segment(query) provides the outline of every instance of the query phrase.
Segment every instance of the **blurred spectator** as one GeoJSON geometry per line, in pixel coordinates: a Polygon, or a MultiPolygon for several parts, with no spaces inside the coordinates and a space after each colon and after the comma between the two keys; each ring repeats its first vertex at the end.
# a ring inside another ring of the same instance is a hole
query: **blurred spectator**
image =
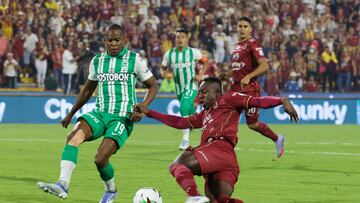
{"type": "Polygon", "coordinates": [[[18,63],[14,58],[12,53],[7,53],[6,59],[4,62],[4,70],[3,70],[5,78],[6,78],[6,87],[11,88],[16,88],[17,79],[19,68],[20,70],[18,63]]]}
{"type": "Polygon", "coordinates": [[[47,47],[45,44],[45,40],[44,38],[40,38],[39,43],[38,41],[37,47],[34,51],[35,62],[35,66],[37,74],[37,86],[41,88],[44,88],[44,82],[46,75],[47,67],[48,63],[47,58],[49,54],[49,52],[47,47]]]}
{"type": "Polygon", "coordinates": [[[330,92],[335,90],[336,75],[336,71],[338,63],[337,57],[333,51],[331,51],[328,45],[325,45],[324,50],[321,55],[321,59],[324,67],[325,69],[322,75],[322,88],[323,92],[327,91],[327,85],[329,86],[329,90],[330,92]]]}
{"type": "Polygon", "coordinates": [[[86,81],[89,73],[89,65],[91,60],[95,55],[96,54],[92,53],[89,47],[89,44],[87,43],[82,42],[78,42],[77,46],[77,50],[78,60],[77,59],[78,67],[76,81],[76,87],[79,87],[85,84],[86,81]]]}
{"type": "Polygon", "coordinates": [[[25,69],[26,67],[26,72],[28,72],[32,75],[32,71],[30,67],[30,64],[32,60],[32,53],[36,48],[36,44],[39,40],[37,35],[33,33],[30,26],[27,26],[25,30],[25,34],[24,35],[25,39],[24,44],[24,54],[23,58],[25,69]]]}
{"type": "Polygon", "coordinates": [[[346,91],[344,92],[349,92],[350,90],[351,75],[354,71],[356,68],[355,62],[351,57],[348,50],[345,48],[344,48],[341,53],[340,60],[340,65],[338,66],[339,70],[337,71],[338,73],[337,79],[338,91],[341,92],[346,91]]]}
{"type": "Polygon", "coordinates": [[[8,50],[9,40],[3,33],[3,30],[0,30],[0,60],[5,57],[8,50]]]}
{"type": "MultiPolygon", "coordinates": [[[[178,27],[184,27],[190,31],[191,45],[212,53],[220,70],[225,67],[230,55],[232,44],[237,43],[236,32],[236,19],[243,16],[247,16],[253,19],[254,25],[253,35],[263,47],[264,53],[274,52],[278,57],[280,65],[276,72],[271,72],[267,74],[276,74],[276,80],[279,91],[283,91],[284,86],[292,67],[297,75],[297,80],[302,79],[308,81],[310,76],[314,76],[315,81],[319,80],[319,72],[327,70],[320,60],[325,46],[341,58],[341,51],[346,47],[351,58],[357,61],[359,57],[359,37],[360,25],[358,8],[360,4],[358,0],[337,1],[323,0],[294,0],[248,1],[226,0],[215,1],[203,0],[178,1],[164,0],[149,1],[143,0],[120,1],[110,0],[97,1],[91,0],[53,0],[31,1],[10,0],[0,2],[0,23],[4,41],[0,43],[0,53],[4,61],[7,51],[12,52],[22,69],[20,73],[20,82],[33,83],[32,77],[36,76],[33,53],[40,38],[45,38],[46,46],[51,53],[55,51],[54,45],[59,43],[61,39],[72,44],[74,50],[79,40],[90,45],[90,50],[97,53],[104,46],[102,40],[105,26],[110,23],[122,24],[129,34],[129,48],[137,52],[147,50],[152,41],[160,41],[161,52],[164,53],[174,42],[175,37],[173,31],[178,27]],[[306,62],[306,71],[304,79],[304,70],[299,64],[294,62],[294,57],[303,58],[306,62]],[[300,49],[301,57],[296,55],[300,49]],[[222,27],[220,34],[217,27],[222,27]],[[298,38],[292,39],[295,34],[298,38]]],[[[350,85],[350,91],[360,90],[358,70],[353,70],[350,85]]],[[[335,80],[340,79],[345,80],[339,66],[337,78],[330,83],[327,76],[322,87],[330,87],[335,90],[335,80]]],[[[53,76],[59,81],[55,67],[53,76]]],[[[53,59],[49,59],[49,68],[52,67],[53,59]]],[[[152,69],[157,70],[155,62],[152,69]]],[[[342,89],[347,88],[344,81],[342,89]]]]}
{"type": "Polygon", "coordinates": [[[75,57],[74,49],[72,47],[73,45],[70,41],[69,44],[65,45],[64,47],[65,49],[62,58],[62,63],[63,67],[62,72],[64,76],[64,94],[67,95],[74,89],[74,85],[75,75],[77,71],[78,67],[77,60],[79,58],[75,57]]]}
{"type": "MultiPolygon", "coordinates": [[[[319,69],[318,71],[319,61],[320,63],[317,51],[315,47],[311,46],[308,50],[308,51],[306,55],[306,72],[307,80],[309,80],[310,76],[313,76],[315,79],[316,81],[319,77],[318,76],[318,73],[322,74],[324,72],[322,72],[321,73],[319,69]]],[[[326,71],[324,70],[320,70],[322,71],[326,71]]]]}
{"type": "Polygon", "coordinates": [[[47,72],[47,75],[44,81],[44,90],[47,91],[56,91],[58,86],[56,79],[55,80],[54,75],[51,70],[47,72]]]}
{"type": "Polygon", "coordinates": [[[173,45],[171,40],[168,39],[168,37],[167,33],[163,33],[160,35],[161,49],[162,53],[164,53],[170,49],[171,49],[173,45]]]}
{"type": "Polygon", "coordinates": [[[213,32],[212,36],[214,40],[215,44],[214,58],[216,63],[223,63],[225,58],[225,55],[227,50],[226,43],[227,37],[225,33],[223,31],[223,27],[221,24],[217,24],[216,26],[216,30],[217,31],[213,32]]]}
{"type": "Polygon", "coordinates": [[[11,15],[5,15],[4,19],[2,21],[2,26],[1,24],[2,28],[3,34],[8,40],[11,40],[13,36],[13,19],[11,15]]]}
{"type": "Polygon", "coordinates": [[[156,33],[154,32],[148,42],[147,49],[147,55],[149,59],[151,68],[152,68],[152,73],[153,73],[155,78],[158,79],[160,78],[160,69],[157,68],[158,65],[161,64],[162,57],[163,53],[161,49],[161,44],[159,39],[158,38],[156,33]]]}
{"type": "Polygon", "coordinates": [[[161,83],[159,91],[162,92],[175,92],[175,84],[172,73],[169,71],[165,71],[164,74],[164,78],[162,82],[161,83]]]}
{"type": "Polygon", "coordinates": [[[318,90],[318,83],[316,81],[314,76],[312,75],[311,75],[308,80],[306,84],[306,91],[309,92],[317,92],[318,90]]]}
{"type": "Polygon", "coordinates": [[[205,29],[203,33],[200,33],[200,40],[204,45],[205,49],[209,52],[213,54],[215,50],[216,47],[215,46],[214,38],[211,35],[209,30],[205,29]]]}
{"type": "Polygon", "coordinates": [[[60,41],[55,43],[53,49],[50,54],[50,57],[52,61],[53,69],[53,75],[57,83],[58,87],[64,88],[63,83],[63,78],[62,67],[63,69],[62,62],[62,58],[64,50],[64,49],[62,46],[62,40],[60,41]]]}
{"type": "Polygon", "coordinates": [[[285,83],[284,87],[284,91],[290,93],[299,92],[300,90],[300,88],[297,81],[296,80],[296,76],[297,76],[295,71],[292,71],[289,76],[289,80],[285,83]]]}

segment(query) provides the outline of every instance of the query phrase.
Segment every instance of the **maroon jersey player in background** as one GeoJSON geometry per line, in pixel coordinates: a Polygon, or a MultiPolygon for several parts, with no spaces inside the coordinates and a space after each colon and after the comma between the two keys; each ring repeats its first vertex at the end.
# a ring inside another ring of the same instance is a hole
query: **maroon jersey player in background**
{"type": "MultiPolygon", "coordinates": [[[[251,21],[248,17],[243,17],[238,20],[237,28],[239,41],[234,45],[232,55],[232,66],[231,64],[232,77],[231,92],[239,92],[256,97],[260,97],[260,86],[257,80],[257,77],[267,72],[269,66],[267,61],[261,48],[255,39],[251,36],[252,32],[252,26],[251,21]]],[[[284,148],[283,144],[285,139],[283,135],[279,134],[279,136],[275,133],[264,123],[259,121],[259,109],[254,107],[253,108],[245,109],[246,113],[245,115],[247,124],[249,128],[260,133],[274,141],[276,145],[276,153],[277,157],[281,157],[284,152],[284,148]]]]}
{"type": "Polygon", "coordinates": [[[188,117],[181,117],[163,114],[155,111],[149,110],[141,106],[135,107],[137,111],[144,113],[149,117],[156,119],[165,124],[178,129],[195,128],[202,128],[201,142],[200,145],[194,148],[190,147],[177,157],[175,161],[169,166],[169,171],[175,178],[177,182],[188,195],[186,202],[193,202],[204,203],[209,202],[209,197],[211,202],[226,203],[242,203],[243,201],[231,198],[232,193],[239,174],[239,168],[236,155],[234,149],[238,140],[237,134],[240,115],[243,110],[254,107],[259,108],[271,108],[282,104],[285,111],[290,115],[290,119],[298,122],[298,116],[292,105],[287,98],[273,97],[255,97],[236,92],[230,93],[223,95],[221,81],[214,77],[210,77],[204,79],[199,89],[200,104],[204,107],[204,110],[188,117]],[[205,189],[206,197],[200,196],[193,175],[203,175],[205,178],[205,189]]]}

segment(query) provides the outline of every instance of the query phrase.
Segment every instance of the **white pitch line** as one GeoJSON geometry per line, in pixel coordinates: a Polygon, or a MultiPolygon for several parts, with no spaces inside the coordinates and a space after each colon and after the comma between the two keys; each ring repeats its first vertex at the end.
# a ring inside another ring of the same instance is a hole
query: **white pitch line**
{"type": "MultiPolygon", "coordinates": [[[[344,143],[328,142],[298,142],[292,143],[287,142],[284,144],[288,144],[303,145],[338,145],[355,146],[360,146],[360,143],[344,143]]],[[[241,144],[250,144],[267,145],[273,145],[273,143],[271,142],[244,142],[240,141],[241,144]]]]}
{"type": "MultiPolygon", "coordinates": [[[[285,153],[292,154],[315,154],[328,155],[332,155],[349,156],[360,156],[360,153],[353,153],[335,152],[330,152],[312,151],[305,151],[307,152],[302,151],[286,150],[285,149],[285,153]]],[[[273,153],[273,150],[268,150],[253,148],[248,148],[236,147],[235,150],[248,151],[264,152],[269,153],[273,153]]]]}
{"type": "MultiPolygon", "coordinates": [[[[45,139],[39,138],[0,138],[0,142],[51,142],[53,143],[64,142],[64,140],[45,139]]],[[[286,153],[293,154],[314,154],[329,155],[350,156],[360,156],[360,153],[353,153],[337,152],[333,152],[311,151],[305,151],[307,152],[302,151],[286,150],[286,153]]],[[[167,144],[173,144],[174,142],[169,141],[153,142],[145,141],[147,142],[129,140],[128,143],[135,144],[139,144],[153,146],[157,146],[167,144]]],[[[303,145],[314,145],[318,144],[331,145],[347,145],[356,146],[360,144],[344,143],[333,143],[329,142],[319,143],[312,143],[300,142],[294,144],[303,145]]],[[[250,148],[236,147],[235,150],[248,151],[264,152],[268,153],[272,153],[273,151],[274,150],[269,150],[254,148],[250,148]]],[[[245,144],[251,144],[264,145],[273,144],[270,142],[245,142],[245,144]]]]}
{"type": "Polygon", "coordinates": [[[50,139],[34,138],[30,138],[26,139],[22,138],[0,138],[0,142],[7,142],[5,141],[12,142],[64,142],[64,140],[58,140],[50,139]]]}

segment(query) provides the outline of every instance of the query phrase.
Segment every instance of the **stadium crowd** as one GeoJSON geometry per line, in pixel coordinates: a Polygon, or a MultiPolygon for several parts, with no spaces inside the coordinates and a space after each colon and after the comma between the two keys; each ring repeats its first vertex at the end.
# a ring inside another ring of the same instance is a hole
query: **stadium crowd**
{"type": "MultiPolygon", "coordinates": [[[[341,92],[360,91],[360,48],[359,44],[360,22],[360,0],[256,0],[252,1],[238,0],[223,0],[219,1],[205,0],[77,0],[2,0],[0,7],[1,28],[0,33],[0,87],[15,88],[19,84],[36,83],[39,88],[53,89],[60,88],[67,94],[78,91],[88,75],[88,63],[95,54],[105,50],[102,39],[106,25],[116,23],[124,26],[129,40],[128,47],[146,58],[159,84],[167,91],[174,91],[171,85],[171,75],[161,76],[160,69],[163,54],[174,45],[176,27],[183,27],[191,32],[189,46],[201,49],[207,57],[210,72],[215,75],[230,69],[232,46],[237,41],[236,20],[243,15],[252,19],[254,29],[253,35],[262,46],[270,66],[268,73],[259,78],[263,90],[272,96],[282,92],[297,92],[301,91],[314,92],[341,92]]],[[[223,78],[225,87],[230,85],[231,79],[223,78]]]]}

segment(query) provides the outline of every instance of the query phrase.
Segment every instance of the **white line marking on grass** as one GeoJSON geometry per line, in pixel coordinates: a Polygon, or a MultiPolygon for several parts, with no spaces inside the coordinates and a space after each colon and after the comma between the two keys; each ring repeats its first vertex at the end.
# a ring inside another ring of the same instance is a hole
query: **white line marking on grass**
{"type": "MultiPolygon", "coordinates": [[[[328,155],[332,155],[349,156],[360,156],[360,153],[354,153],[336,152],[330,152],[312,151],[305,151],[307,152],[300,151],[286,150],[285,153],[292,154],[315,154],[328,155]]],[[[273,150],[268,150],[252,148],[244,148],[236,147],[235,150],[248,151],[264,152],[269,153],[273,153],[273,150]]]]}
{"type": "Polygon", "coordinates": [[[23,138],[0,138],[0,141],[3,142],[64,142],[64,140],[54,140],[50,139],[34,138],[25,139],[23,138]]]}
{"type": "MultiPolygon", "coordinates": [[[[300,151],[286,150],[286,153],[293,154],[314,154],[329,155],[350,156],[360,156],[360,153],[353,153],[337,152],[333,152],[311,151],[300,151]]],[[[64,142],[64,140],[47,139],[37,138],[0,138],[0,142],[54,142],[52,143],[64,142]]],[[[176,143],[173,141],[164,141],[166,140],[158,141],[151,141],[129,140],[128,143],[134,144],[138,144],[152,146],[170,145],[176,143]]],[[[269,153],[273,153],[273,150],[269,150],[254,148],[250,148],[236,147],[235,150],[248,151],[264,152],[269,153]]],[[[330,143],[323,143],[321,144],[338,145],[348,145],[355,146],[358,144],[346,143],[332,143],[328,142],[330,143]]],[[[270,142],[245,142],[245,144],[256,144],[260,145],[267,144],[274,144],[270,142]]],[[[315,145],[320,143],[307,143],[303,142],[305,143],[294,143],[301,145],[313,144],[315,145]]]]}
{"type": "MultiPolygon", "coordinates": [[[[286,142],[286,144],[290,144],[303,145],[338,145],[355,146],[360,146],[360,143],[345,143],[329,142],[296,142],[294,143],[290,142],[286,142]]],[[[241,142],[241,144],[250,144],[267,145],[273,145],[273,143],[271,142],[241,142]]]]}

